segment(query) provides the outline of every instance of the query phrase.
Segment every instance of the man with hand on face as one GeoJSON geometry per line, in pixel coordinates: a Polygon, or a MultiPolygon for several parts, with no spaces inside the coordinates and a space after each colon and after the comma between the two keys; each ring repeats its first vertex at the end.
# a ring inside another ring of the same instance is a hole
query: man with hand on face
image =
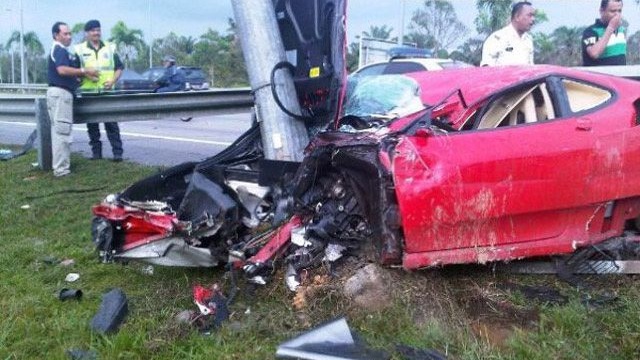
{"type": "Polygon", "coordinates": [[[52,27],[52,34],[54,41],[48,59],[48,72],[47,107],[51,123],[52,153],[52,164],[54,176],[59,177],[70,174],[70,147],[72,139],[71,135],[73,120],[73,98],[78,87],[80,78],[84,77],[95,78],[99,77],[99,72],[93,68],[89,67],[80,69],[79,62],[76,54],[68,50],[72,38],[70,29],[66,23],[56,22],[52,27]]]}
{"type": "MultiPolygon", "coordinates": [[[[84,78],[81,83],[80,88],[82,92],[97,92],[105,90],[111,90],[121,74],[124,67],[116,51],[115,45],[109,42],[103,42],[101,39],[101,26],[99,20],[90,20],[85,25],[85,34],[86,38],[85,42],[76,45],[75,49],[83,68],[90,67],[96,68],[101,72],[98,78],[84,78]]],[[[108,139],[112,146],[113,160],[117,162],[122,161],[123,151],[118,123],[114,122],[105,122],[104,124],[108,139]]],[[[91,159],[97,160],[102,158],[102,144],[100,140],[99,124],[86,124],[90,140],[89,143],[92,150],[92,155],[91,159]]]]}
{"type": "Polygon", "coordinates": [[[510,23],[505,27],[491,34],[485,41],[483,45],[482,54],[481,66],[520,65],[530,65],[534,64],[533,53],[534,55],[533,41],[529,31],[535,22],[535,10],[530,2],[524,1],[513,4],[510,23]]]}
{"type": "Polygon", "coordinates": [[[600,7],[600,19],[596,19],[595,23],[583,31],[582,40],[582,48],[583,66],[625,65],[626,65],[626,44],[625,29],[622,25],[622,10],[623,4],[622,0],[602,0],[600,7]]]}

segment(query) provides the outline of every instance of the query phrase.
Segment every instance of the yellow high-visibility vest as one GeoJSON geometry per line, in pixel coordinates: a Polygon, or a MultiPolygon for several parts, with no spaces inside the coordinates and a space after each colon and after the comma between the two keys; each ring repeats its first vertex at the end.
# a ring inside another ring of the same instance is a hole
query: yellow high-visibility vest
{"type": "Polygon", "coordinates": [[[112,81],[115,73],[115,60],[116,48],[114,44],[105,41],[104,44],[97,52],[90,46],[88,41],[79,44],[74,47],[76,53],[79,59],[82,68],[94,68],[100,71],[99,78],[96,82],[86,77],[83,77],[79,88],[84,91],[89,91],[102,90],[106,81],[112,81]]]}

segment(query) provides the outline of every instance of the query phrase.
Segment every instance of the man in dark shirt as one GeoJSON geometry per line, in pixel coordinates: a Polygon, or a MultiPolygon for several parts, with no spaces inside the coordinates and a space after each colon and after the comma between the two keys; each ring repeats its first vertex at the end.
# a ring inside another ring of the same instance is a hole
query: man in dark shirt
{"type": "Polygon", "coordinates": [[[622,0],[601,0],[600,11],[600,19],[596,19],[596,23],[584,30],[582,38],[582,48],[583,66],[624,65],[626,65],[626,46],[625,29],[622,25],[622,10],[623,4],[622,0]]]}
{"type": "Polygon", "coordinates": [[[54,176],[59,177],[70,174],[70,154],[71,134],[73,119],[73,98],[81,77],[97,78],[99,74],[97,70],[90,68],[80,69],[77,57],[74,53],[69,52],[68,47],[71,42],[71,33],[67,24],[57,21],[52,28],[52,34],[54,41],[48,59],[48,88],[46,97],[48,111],[51,123],[52,149],[53,161],[52,165],[54,176]]]}

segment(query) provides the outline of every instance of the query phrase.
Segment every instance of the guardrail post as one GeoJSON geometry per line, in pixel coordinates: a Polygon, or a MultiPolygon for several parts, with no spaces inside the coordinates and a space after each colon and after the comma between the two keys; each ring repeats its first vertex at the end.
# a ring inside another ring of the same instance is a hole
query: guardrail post
{"type": "Polygon", "coordinates": [[[50,120],[47,108],[46,98],[35,98],[35,111],[38,135],[38,159],[39,167],[43,170],[48,171],[52,169],[52,151],[51,128],[50,120]]]}

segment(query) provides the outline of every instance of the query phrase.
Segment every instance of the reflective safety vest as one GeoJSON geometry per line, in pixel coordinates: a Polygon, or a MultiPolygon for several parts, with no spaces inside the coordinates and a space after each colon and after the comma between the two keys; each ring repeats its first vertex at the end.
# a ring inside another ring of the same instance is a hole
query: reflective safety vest
{"type": "Polygon", "coordinates": [[[90,46],[88,41],[79,44],[74,47],[76,53],[79,59],[82,68],[94,68],[100,71],[99,78],[97,81],[93,81],[87,77],[83,77],[79,88],[84,91],[95,91],[104,89],[105,82],[113,80],[115,72],[115,61],[114,57],[116,53],[116,48],[114,44],[107,42],[103,42],[103,45],[97,52],[90,46]]]}

